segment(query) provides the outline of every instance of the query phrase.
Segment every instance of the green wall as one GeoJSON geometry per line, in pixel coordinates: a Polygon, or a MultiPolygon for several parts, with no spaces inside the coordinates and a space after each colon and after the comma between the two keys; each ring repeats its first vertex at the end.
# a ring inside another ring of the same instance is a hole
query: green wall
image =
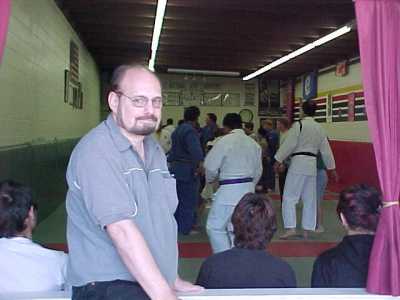
{"type": "Polygon", "coordinates": [[[39,206],[39,219],[42,220],[64,201],[66,188],[65,171],[70,153],[78,138],[97,125],[100,119],[100,81],[97,65],[79,38],[53,0],[13,0],[5,51],[0,68],[0,179],[11,178],[22,182],[31,186],[39,206]],[[69,46],[71,38],[79,47],[79,66],[80,80],[82,84],[84,101],[82,110],[76,110],[64,102],[64,70],[69,68],[69,46]]]}
{"type": "Polygon", "coordinates": [[[0,67],[0,99],[1,103],[0,118],[0,146],[19,144],[33,141],[44,143],[55,138],[62,139],[80,137],[97,123],[100,118],[100,88],[99,73],[95,62],[62,13],[52,0],[13,0],[5,51],[2,63],[0,67]],[[80,73],[80,80],[83,86],[84,104],[83,110],[76,110],[64,102],[64,70],[69,67],[69,45],[71,38],[79,45],[80,73]]]}

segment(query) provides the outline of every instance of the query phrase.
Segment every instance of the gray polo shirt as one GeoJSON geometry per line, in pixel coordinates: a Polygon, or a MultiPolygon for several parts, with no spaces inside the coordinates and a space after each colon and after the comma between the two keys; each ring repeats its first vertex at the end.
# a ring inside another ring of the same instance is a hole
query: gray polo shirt
{"type": "Polygon", "coordinates": [[[122,135],[111,115],[103,122],[84,136],[75,148],[71,156],[67,171],[68,190],[66,204],[68,216],[67,227],[67,236],[69,251],[69,261],[67,275],[69,283],[74,286],[81,286],[94,281],[128,280],[135,281],[123,263],[105,229],[107,225],[121,220],[130,219],[137,225],[143,235],[160,270],[169,283],[173,283],[177,276],[178,253],[177,244],[177,229],[174,214],[178,201],[176,193],[176,183],[169,173],[164,152],[157,142],[151,137],[146,137],[144,141],[145,156],[146,162],[142,160],[126,138],[122,135]]]}

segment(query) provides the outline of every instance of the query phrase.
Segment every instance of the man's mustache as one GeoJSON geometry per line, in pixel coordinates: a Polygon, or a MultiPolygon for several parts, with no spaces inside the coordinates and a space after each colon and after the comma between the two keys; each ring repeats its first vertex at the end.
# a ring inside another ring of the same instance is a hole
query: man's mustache
{"type": "Polygon", "coordinates": [[[156,122],[158,121],[158,118],[156,116],[152,115],[148,116],[137,117],[136,120],[150,120],[156,122]]]}

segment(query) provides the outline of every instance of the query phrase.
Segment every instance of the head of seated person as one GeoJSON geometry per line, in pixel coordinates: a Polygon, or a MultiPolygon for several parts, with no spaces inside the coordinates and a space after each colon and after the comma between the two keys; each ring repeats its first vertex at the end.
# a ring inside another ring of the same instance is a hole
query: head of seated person
{"type": "Polygon", "coordinates": [[[267,245],[271,240],[277,229],[276,215],[274,210],[268,197],[264,195],[248,193],[243,197],[236,207],[232,216],[233,234],[234,232],[234,247],[255,250],[265,250],[267,245]]]}
{"type": "Polygon", "coordinates": [[[379,221],[380,213],[382,202],[380,193],[375,189],[364,184],[356,185],[342,191],[340,195],[337,207],[337,214],[348,235],[369,234],[374,235],[379,221]]]}
{"type": "Polygon", "coordinates": [[[37,244],[32,241],[32,233],[36,225],[37,215],[37,211],[30,188],[12,180],[0,181],[0,264],[1,268],[0,277],[0,291],[5,293],[26,292],[59,291],[65,289],[65,281],[67,256],[64,252],[47,249],[37,244]]]}
{"type": "Polygon", "coordinates": [[[196,283],[210,289],[254,288],[291,288],[296,287],[296,280],[295,275],[291,267],[283,260],[268,253],[266,247],[274,235],[277,229],[276,215],[270,200],[266,195],[260,194],[249,193],[244,195],[235,208],[231,220],[233,226],[234,240],[234,247],[229,250],[215,254],[206,259],[202,265],[196,283]]]}
{"type": "Polygon", "coordinates": [[[0,237],[4,238],[23,237],[31,239],[33,230],[36,226],[37,213],[37,205],[33,202],[31,190],[27,187],[21,184],[11,180],[8,180],[0,182],[0,237]]]}
{"type": "Polygon", "coordinates": [[[337,206],[337,213],[340,220],[345,229],[347,234],[337,246],[326,251],[319,256],[314,263],[311,284],[312,287],[325,288],[360,288],[365,287],[368,273],[369,259],[374,240],[374,236],[379,220],[382,202],[380,193],[375,189],[364,184],[349,187],[341,192],[337,206]]]}

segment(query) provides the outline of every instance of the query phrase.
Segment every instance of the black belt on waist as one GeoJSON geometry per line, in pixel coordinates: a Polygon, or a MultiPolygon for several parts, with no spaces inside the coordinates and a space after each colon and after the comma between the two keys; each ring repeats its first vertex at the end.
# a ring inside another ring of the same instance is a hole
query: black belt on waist
{"type": "Polygon", "coordinates": [[[248,177],[246,178],[229,179],[219,181],[219,185],[238,184],[241,183],[253,182],[253,178],[248,177]]]}
{"type": "Polygon", "coordinates": [[[317,155],[313,153],[309,152],[297,152],[295,153],[294,153],[290,156],[294,157],[292,156],[302,155],[306,156],[317,157],[317,155]]]}

